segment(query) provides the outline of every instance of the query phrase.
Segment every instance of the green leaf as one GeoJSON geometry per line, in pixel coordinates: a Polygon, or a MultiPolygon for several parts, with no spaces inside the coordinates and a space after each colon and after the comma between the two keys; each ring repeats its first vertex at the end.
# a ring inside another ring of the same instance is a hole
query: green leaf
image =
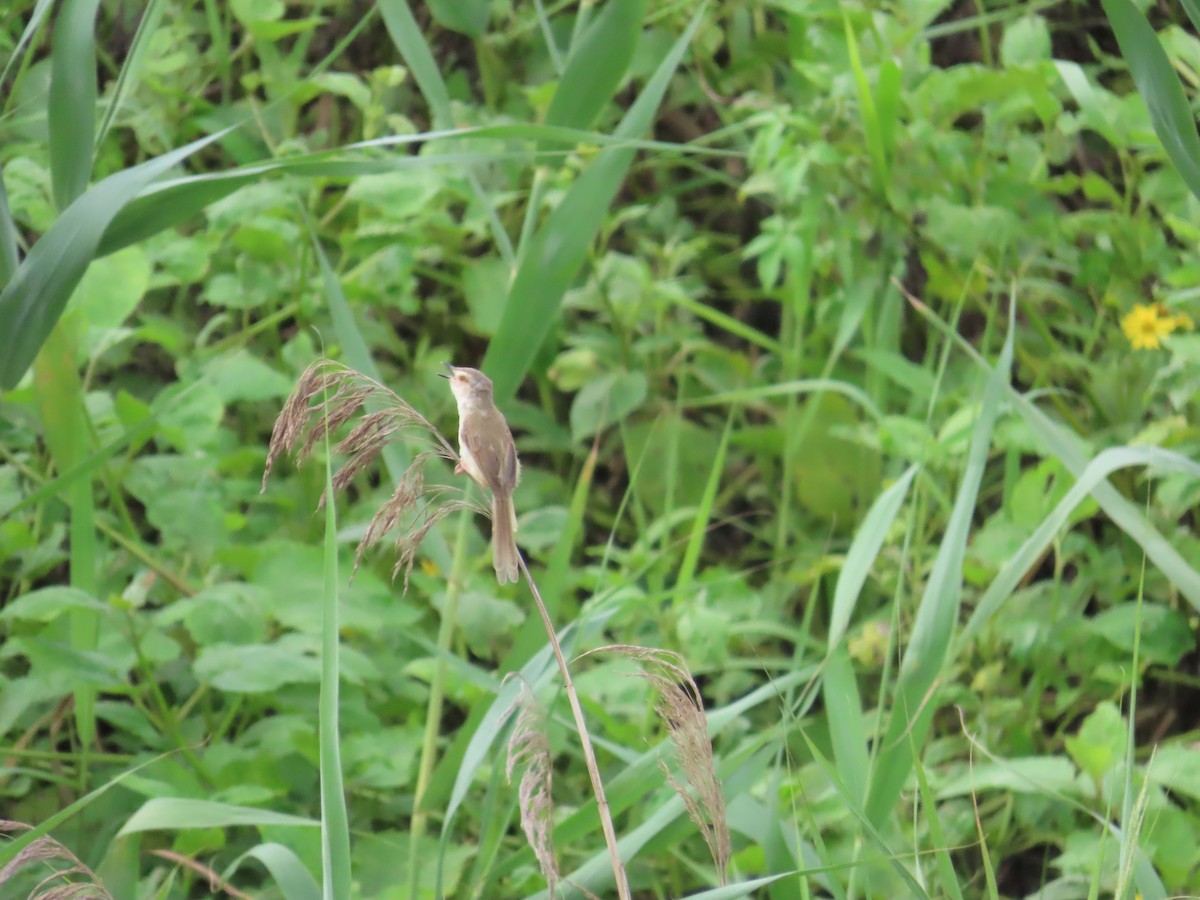
{"type": "Polygon", "coordinates": [[[119,327],[138,305],[148,289],[151,275],[151,265],[143,250],[137,247],[128,247],[121,251],[94,262],[84,274],[74,292],[68,305],[68,310],[78,310],[86,327],[108,331],[119,327]]]}
{"type": "Polygon", "coordinates": [[[646,400],[648,389],[647,377],[641,372],[620,372],[606,374],[585,384],[573,401],[570,413],[570,422],[573,440],[579,441],[595,434],[599,431],[620,421],[641,406],[646,400]]]}
{"type": "Polygon", "coordinates": [[[1086,621],[1087,629],[1099,635],[1115,647],[1133,656],[1140,617],[1140,639],[1138,643],[1138,652],[1145,663],[1165,666],[1173,669],[1187,653],[1195,648],[1196,640],[1185,616],[1179,611],[1160,604],[1127,602],[1104,611],[1086,621]]]}
{"type": "Polygon", "coordinates": [[[1097,782],[1112,769],[1123,757],[1127,738],[1125,722],[1116,706],[1110,702],[1103,702],[1086,718],[1076,736],[1068,736],[1064,743],[1069,754],[1083,772],[1097,782]]]}
{"type": "Polygon", "coordinates": [[[45,588],[31,592],[8,602],[0,612],[0,620],[14,620],[47,623],[55,620],[65,613],[77,609],[97,613],[108,613],[108,607],[86,591],[71,587],[60,586],[45,588]]]}
{"type": "Polygon", "coordinates": [[[214,644],[200,649],[193,667],[197,678],[221,690],[234,694],[271,692],[289,684],[304,683],[317,683],[320,679],[320,665],[315,657],[304,653],[294,642],[284,640],[273,644],[241,645],[214,644]]]}
{"type": "Polygon", "coordinates": [[[1153,29],[1142,12],[1128,0],[1102,0],[1102,4],[1139,92],[1148,106],[1155,131],[1175,167],[1193,194],[1200,199],[1200,138],[1197,134],[1196,124],[1181,83],[1153,29]]]}
{"type": "Polygon", "coordinates": [[[1000,59],[1005,66],[1017,66],[1040,62],[1051,59],[1051,35],[1045,19],[1037,15],[1026,15],[1012,22],[1006,26],[1000,45],[1000,59]]]}
{"type": "Polygon", "coordinates": [[[434,19],[442,26],[474,38],[480,38],[486,29],[491,17],[491,0],[428,0],[428,8],[434,19]]]}

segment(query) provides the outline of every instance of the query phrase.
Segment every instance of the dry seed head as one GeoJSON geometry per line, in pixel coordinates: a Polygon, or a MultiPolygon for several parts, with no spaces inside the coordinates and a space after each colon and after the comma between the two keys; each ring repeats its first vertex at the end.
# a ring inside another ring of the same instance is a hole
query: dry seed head
{"type": "Polygon", "coordinates": [[[552,757],[547,737],[544,712],[527,685],[523,685],[516,705],[519,711],[507,747],[506,776],[511,784],[515,768],[524,767],[518,790],[519,809],[521,826],[546,881],[551,898],[556,897],[556,887],[560,877],[553,845],[552,757]]]}
{"type": "Polygon", "coordinates": [[[731,841],[726,817],[724,797],[718,777],[701,694],[682,657],[677,653],[667,650],[629,645],[610,645],[592,650],[580,657],[603,652],[613,652],[637,662],[642,670],[637,674],[648,681],[656,694],[655,712],[667,728],[674,747],[676,763],[685,780],[681,782],[661,758],[659,762],[669,784],[680,797],[688,814],[701,833],[709,849],[722,885],[726,884],[731,848],[731,841]]]}
{"type": "MultiPolygon", "coordinates": [[[[51,837],[41,837],[26,846],[0,870],[0,896],[9,896],[3,889],[5,884],[13,879],[18,870],[35,865],[50,869],[50,873],[35,885],[28,896],[31,900],[113,900],[98,877],[69,850],[51,837]],[[83,876],[87,881],[67,883],[66,879],[74,875],[83,876]],[[64,868],[55,869],[47,864],[60,861],[67,864],[64,868]]],[[[0,834],[27,830],[30,826],[10,820],[0,820],[0,834]]]]}
{"type": "MultiPolygon", "coordinates": [[[[344,425],[367,404],[373,407],[333,448],[334,455],[346,458],[331,478],[334,491],[344,490],[356,476],[375,462],[389,441],[399,439],[423,447],[400,478],[392,495],[376,512],[356,550],[355,572],[365,551],[382,540],[383,536],[396,530],[394,579],[403,571],[405,590],[419,544],[433,526],[450,513],[466,508],[486,512],[460,489],[425,483],[424,465],[436,455],[456,463],[458,456],[450,442],[413,406],[380,383],[337,362],[325,359],[314,362],[301,376],[274,424],[263,477],[263,490],[277,457],[290,452],[299,464],[319,442],[344,425]]],[[[323,492],[317,507],[323,506],[328,499],[323,492]]]]}

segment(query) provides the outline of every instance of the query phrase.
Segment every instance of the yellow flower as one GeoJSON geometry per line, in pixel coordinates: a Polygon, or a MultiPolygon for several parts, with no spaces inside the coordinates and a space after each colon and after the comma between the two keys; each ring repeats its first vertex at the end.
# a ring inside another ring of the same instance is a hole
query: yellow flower
{"type": "Polygon", "coordinates": [[[1136,305],[1121,321],[1121,327],[1135,350],[1160,348],[1162,339],[1179,329],[1190,330],[1194,327],[1190,318],[1184,314],[1170,315],[1166,306],[1161,303],[1136,305]]]}

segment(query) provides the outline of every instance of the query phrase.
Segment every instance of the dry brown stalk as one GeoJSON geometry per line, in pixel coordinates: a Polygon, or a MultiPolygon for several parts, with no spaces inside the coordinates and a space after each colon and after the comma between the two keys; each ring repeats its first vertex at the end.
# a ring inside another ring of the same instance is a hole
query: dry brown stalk
{"type": "Polygon", "coordinates": [[[723,793],[718,777],[701,694],[681,655],[668,650],[630,645],[610,645],[592,650],[582,656],[611,652],[633,660],[642,668],[638,676],[647,679],[656,694],[655,712],[666,726],[675,749],[675,761],[686,783],[681,782],[661,758],[660,764],[669,784],[680,797],[689,816],[698,828],[710,851],[721,885],[726,884],[731,845],[723,793]]]}

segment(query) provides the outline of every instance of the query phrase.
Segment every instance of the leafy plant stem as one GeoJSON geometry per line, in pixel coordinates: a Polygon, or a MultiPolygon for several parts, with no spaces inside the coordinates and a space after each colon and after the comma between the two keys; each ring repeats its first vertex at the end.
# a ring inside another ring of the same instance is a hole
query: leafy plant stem
{"type": "Polygon", "coordinates": [[[545,629],[563,680],[564,687],[578,731],[586,765],[597,804],[597,809],[609,854],[618,895],[621,900],[631,900],[630,890],[618,847],[615,829],[586,722],[571,675],[556,634],[555,630],[536,583],[528,569],[523,556],[517,554],[521,570],[529,587],[545,629]]]}
{"type": "Polygon", "coordinates": [[[460,515],[453,553],[451,575],[447,584],[446,603],[442,613],[437,640],[438,662],[432,678],[414,798],[409,838],[409,897],[418,897],[420,886],[420,842],[424,834],[428,816],[422,805],[436,764],[437,743],[445,695],[447,667],[444,659],[449,655],[457,618],[458,605],[466,572],[466,557],[468,525],[472,517],[471,510],[463,510],[460,515]]]}

